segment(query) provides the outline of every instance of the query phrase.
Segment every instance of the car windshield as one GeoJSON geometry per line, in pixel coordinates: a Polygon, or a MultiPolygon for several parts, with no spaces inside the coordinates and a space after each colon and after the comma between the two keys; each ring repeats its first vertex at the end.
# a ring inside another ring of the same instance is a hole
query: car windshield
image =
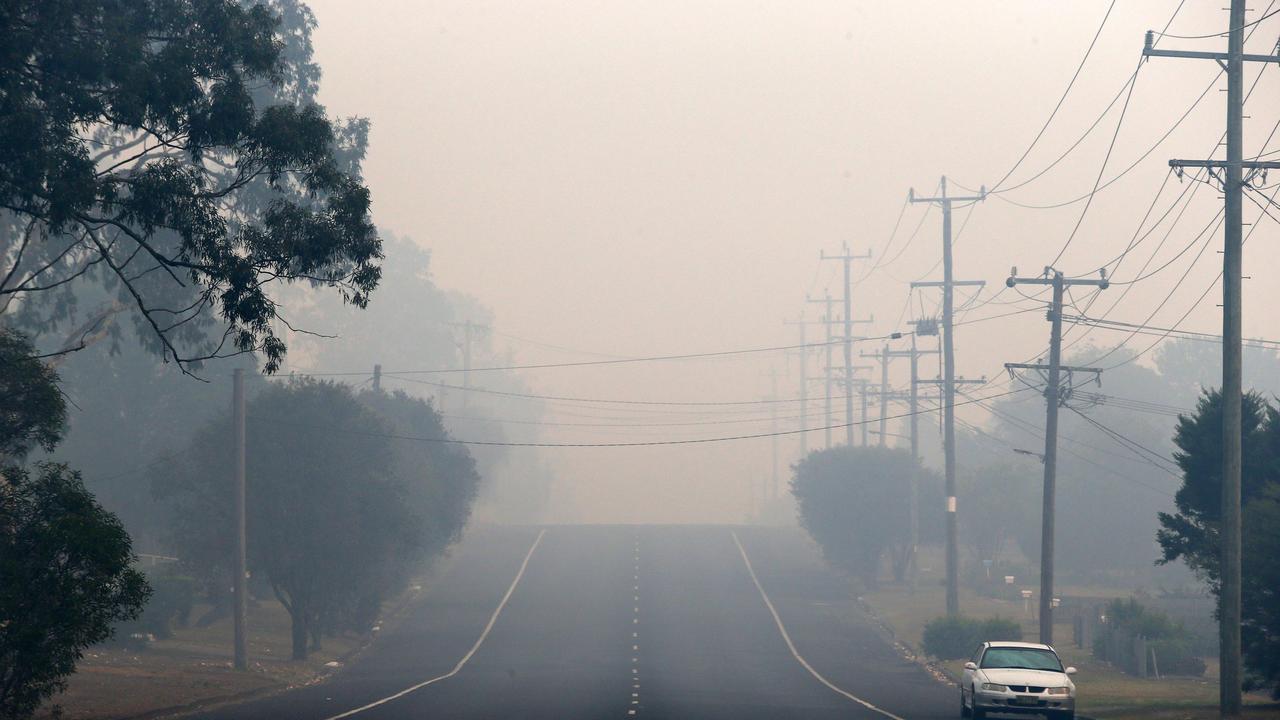
{"type": "Polygon", "coordinates": [[[981,668],[986,669],[1016,668],[1022,669],[1056,671],[1061,672],[1062,666],[1056,654],[1048,650],[1029,648],[993,647],[987,650],[982,659],[981,668]]]}

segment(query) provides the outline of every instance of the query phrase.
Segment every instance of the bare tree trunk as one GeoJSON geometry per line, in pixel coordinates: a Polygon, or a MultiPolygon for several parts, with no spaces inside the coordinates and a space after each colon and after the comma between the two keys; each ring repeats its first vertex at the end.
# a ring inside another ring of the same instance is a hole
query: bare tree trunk
{"type": "Polygon", "coordinates": [[[322,628],[318,618],[313,618],[309,624],[309,631],[311,640],[310,651],[318,651],[322,649],[322,628]]]}
{"type": "Polygon", "coordinates": [[[306,612],[295,604],[291,614],[292,620],[292,660],[306,660],[308,652],[308,625],[306,612]]]}

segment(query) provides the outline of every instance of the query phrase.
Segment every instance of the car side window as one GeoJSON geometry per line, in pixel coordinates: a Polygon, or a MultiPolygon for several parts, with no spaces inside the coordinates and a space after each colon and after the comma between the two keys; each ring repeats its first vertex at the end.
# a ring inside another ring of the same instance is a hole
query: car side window
{"type": "Polygon", "coordinates": [[[983,651],[982,646],[978,646],[970,660],[976,664],[979,664],[983,651]]]}

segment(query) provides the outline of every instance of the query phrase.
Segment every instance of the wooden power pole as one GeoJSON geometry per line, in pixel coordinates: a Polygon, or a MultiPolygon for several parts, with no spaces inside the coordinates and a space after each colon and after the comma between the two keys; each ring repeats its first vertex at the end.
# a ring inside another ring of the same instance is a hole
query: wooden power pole
{"type": "Polygon", "coordinates": [[[1225,69],[1227,77],[1226,160],[1170,160],[1170,166],[1179,170],[1189,167],[1205,168],[1222,183],[1225,205],[1223,263],[1223,374],[1222,387],[1223,477],[1221,501],[1219,622],[1220,626],[1220,712],[1223,717],[1240,717],[1242,704],[1241,626],[1242,622],[1241,587],[1242,357],[1242,209],[1245,168],[1252,174],[1262,170],[1280,168],[1280,161],[1243,161],[1243,62],[1280,63],[1280,55],[1244,54],[1244,30],[1246,26],[1246,0],[1230,0],[1227,52],[1180,51],[1156,49],[1153,31],[1146,34],[1143,56],[1212,59],[1225,69]]]}
{"type": "Polygon", "coordinates": [[[952,207],[955,202],[970,203],[984,201],[986,194],[984,187],[977,196],[961,197],[948,195],[945,175],[941,180],[941,195],[934,197],[916,197],[912,189],[908,195],[911,203],[934,203],[941,206],[943,235],[943,280],[939,282],[911,283],[912,287],[934,286],[942,288],[943,376],[943,433],[946,504],[946,611],[948,615],[959,615],[958,570],[958,534],[956,484],[956,460],[954,423],[955,371],[953,327],[953,288],[960,285],[983,285],[983,281],[955,281],[953,275],[952,248],[952,207]]]}
{"type": "Polygon", "coordinates": [[[807,303],[824,303],[824,312],[820,320],[825,328],[825,361],[823,378],[824,382],[824,412],[825,416],[824,431],[824,447],[829,450],[832,446],[832,433],[833,417],[832,394],[833,381],[832,372],[832,351],[834,342],[832,328],[837,321],[833,314],[832,309],[834,300],[828,290],[822,299],[807,298],[807,303]]]}
{"type": "MultiPolygon", "coordinates": [[[[888,351],[887,355],[891,357],[905,356],[910,359],[911,382],[908,397],[910,432],[910,450],[914,459],[919,460],[919,376],[919,357],[923,354],[937,354],[939,350],[919,350],[917,343],[917,335],[936,335],[937,329],[936,322],[916,321],[916,329],[911,335],[911,346],[910,350],[888,351]]],[[[910,546],[907,567],[907,575],[910,586],[914,592],[917,567],[917,557],[919,538],[919,516],[918,509],[919,487],[919,478],[913,473],[909,495],[909,503],[910,546]]]]}
{"type": "Polygon", "coordinates": [[[843,267],[843,318],[844,330],[842,340],[844,363],[844,381],[846,389],[845,403],[846,413],[846,445],[853,446],[853,397],[852,393],[853,379],[852,344],[853,340],[852,325],[852,295],[851,262],[856,259],[869,259],[871,254],[852,255],[846,242],[839,255],[828,255],[824,252],[820,252],[820,260],[841,260],[843,267]]]}
{"type": "MultiPolygon", "coordinates": [[[[1059,407],[1070,395],[1070,391],[1062,393],[1061,373],[1064,369],[1061,364],[1062,319],[1064,291],[1067,286],[1086,285],[1105,289],[1110,285],[1103,270],[1098,279],[1066,279],[1061,272],[1047,267],[1042,277],[1018,277],[1015,267],[1005,284],[1011,288],[1019,284],[1051,285],[1052,289],[1052,300],[1048,315],[1051,327],[1048,365],[1006,364],[1007,369],[1031,369],[1045,372],[1046,423],[1043,460],[1043,487],[1039,614],[1039,642],[1052,645],[1053,639],[1055,498],[1057,456],[1057,438],[1059,407]]],[[[1102,370],[1094,368],[1065,368],[1069,374],[1076,372],[1091,372],[1097,375],[1102,370]]]]}

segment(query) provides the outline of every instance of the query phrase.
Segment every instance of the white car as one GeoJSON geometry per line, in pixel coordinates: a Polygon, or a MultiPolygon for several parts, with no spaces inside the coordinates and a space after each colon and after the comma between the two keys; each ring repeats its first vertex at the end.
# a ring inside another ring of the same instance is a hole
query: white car
{"type": "Polygon", "coordinates": [[[965,665],[961,682],[961,715],[979,720],[990,713],[1039,714],[1058,720],[1074,720],[1076,689],[1069,676],[1077,672],[1074,667],[1064,667],[1054,649],[1049,645],[1015,642],[986,642],[981,645],[965,665]]]}

